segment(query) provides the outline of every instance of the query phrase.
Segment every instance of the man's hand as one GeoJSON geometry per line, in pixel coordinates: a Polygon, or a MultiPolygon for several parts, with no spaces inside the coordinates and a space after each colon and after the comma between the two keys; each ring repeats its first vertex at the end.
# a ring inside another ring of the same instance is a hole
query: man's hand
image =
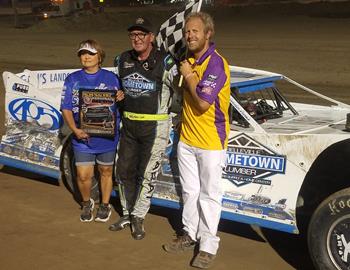
{"type": "Polygon", "coordinates": [[[184,79],[185,79],[186,85],[184,89],[189,92],[194,103],[195,108],[197,109],[199,113],[203,113],[207,111],[209,109],[210,105],[207,101],[204,100],[199,97],[196,91],[197,86],[199,82],[199,79],[195,73],[193,73],[192,67],[190,63],[186,60],[185,60],[181,62],[180,63],[180,67],[179,69],[184,79]]]}
{"type": "Polygon", "coordinates": [[[192,73],[192,68],[190,63],[186,60],[180,62],[180,67],[179,69],[184,78],[192,73]]]}

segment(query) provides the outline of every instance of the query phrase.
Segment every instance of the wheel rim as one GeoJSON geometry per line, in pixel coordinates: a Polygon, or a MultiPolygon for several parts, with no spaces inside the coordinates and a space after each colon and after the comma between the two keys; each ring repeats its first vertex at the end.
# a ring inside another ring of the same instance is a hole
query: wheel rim
{"type": "Polygon", "coordinates": [[[339,270],[350,269],[350,213],[338,219],[333,222],[332,226],[331,226],[327,236],[327,251],[331,260],[336,268],[339,270]]]}

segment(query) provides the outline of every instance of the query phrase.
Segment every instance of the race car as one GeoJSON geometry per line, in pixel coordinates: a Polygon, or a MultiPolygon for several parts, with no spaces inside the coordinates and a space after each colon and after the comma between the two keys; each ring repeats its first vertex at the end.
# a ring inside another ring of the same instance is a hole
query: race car
{"type": "MultiPolygon", "coordinates": [[[[317,269],[350,269],[349,247],[350,235],[350,184],[349,180],[350,170],[348,164],[350,153],[350,105],[332,99],[306,87],[281,74],[260,70],[231,66],[230,130],[226,164],[220,181],[224,194],[222,204],[222,218],[296,234],[307,233],[310,255],[317,269]],[[313,104],[288,101],[286,93],[280,90],[289,83],[300,92],[297,96],[304,98],[307,94],[314,95],[313,104]],[[301,216],[306,222],[301,223],[301,216]]],[[[71,192],[78,198],[79,194],[75,180],[74,156],[70,145],[71,135],[63,122],[60,107],[61,93],[64,80],[73,70],[45,70],[37,71],[25,70],[20,73],[3,72],[3,76],[6,93],[5,102],[5,133],[2,137],[0,145],[0,163],[9,166],[31,171],[57,179],[61,179],[71,192]]],[[[174,127],[169,136],[169,142],[157,181],[152,204],[175,208],[180,208],[181,187],[179,181],[176,154],[176,145],[179,137],[174,127]]],[[[97,201],[99,195],[96,180],[92,190],[97,201]]]]}

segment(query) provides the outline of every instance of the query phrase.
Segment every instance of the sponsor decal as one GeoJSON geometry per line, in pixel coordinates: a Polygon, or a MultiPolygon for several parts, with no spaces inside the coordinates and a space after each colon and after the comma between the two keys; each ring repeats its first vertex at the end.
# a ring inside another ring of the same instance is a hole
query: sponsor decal
{"type": "Polygon", "coordinates": [[[38,139],[33,141],[31,146],[30,149],[36,152],[44,153],[45,154],[49,154],[53,155],[56,149],[56,147],[53,142],[40,140],[41,139],[38,139]]]}
{"type": "Polygon", "coordinates": [[[167,65],[171,65],[175,62],[174,61],[172,57],[168,57],[166,61],[167,65]]]}
{"type": "Polygon", "coordinates": [[[171,69],[170,71],[171,73],[174,77],[178,75],[179,73],[176,65],[174,65],[171,69]]]}
{"type": "Polygon", "coordinates": [[[201,92],[207,94],[207,95],[211,95],[213,91],[213,88],[209,87],[203,87],[201,90],[201,92]]]}
{"type": "MultiPolygon", "coordinates": [[[[350,232],[349,234],[350,219],[348,216],[344,216],[342,219],[338,219],[334,224],[328,236],[329,238],[329,249],[334,260],[339,267],[338,269],[349,269],[350,263],[350,232]]],[[[349,208],[349,200],[345,199],[345,200],[341,199],[339,200],[335,199],[332,203],[338,204],[342,211],[348,210],[345,208],[349,208]]],[[[340,210],[336,208],[337,210],[335,213],[332,208],[329,213],[330,215],[339,214],[340,210]]],[[[331,203],[328,203],[328,205],[331,209],[331,203]]]]}
{"type": "Polygon", "coordinates": [[[27,85],[22,84],[18,83],[14,83],[12,87],[12,90],[15,91],[27,94],[29,90],[29,86],[27,85]]]}
{"type": "Polygon", "coordinates": [[[251,183],[266,185],[271,185],[271,181],[267,178],[277,174],[285,174],[286,157],[278,154],[253,139],[245,134],[240,134],[230,139],[228,144],[226,166],[223,173],[223,178],[227,179],[237,186],[242,186],[251,183]]]}
{"type": "Polygon", "coordinates": [[[100,83],[100,85],[96,87],[95,88],[95,89],[104,90],[108,89],[107,85],[104,83],[100,83]]]}
{"type": "Polygon", "coordinates": [[[15,143],[24,141],[28,136],[28,134],[9,134],[11,135],[6,135],[5,140],[10,143],[14,144],[15,143]]]}
{"type": "Polygon", "coordinates": [[[30,79],[30,74],[29,76],[26,72],[24,75],[23,73],[20,77],[21,79],[29,83],[30,79]]]}
{"type": "Polygon", "coordinates": [[[59,129],[62,123],[62,117],[59,111],[49,104],[35,99],[27,98],[19,98],[11,101],[8,106],[8,111],[14,120],[25,122],[36,122],[40,126],[42,126],[52,131],[59,129]]]}
{"type": "Polygon", "coordinates": [[[209,74],[206,80],[212,82],[214,82],[218,77],[218,76],[210,74],[209,74]]]}
{"type": "MultiPolygon", "coordinates": [[[[340,256],[342,261],[347,262],[349,262],[350,258],[350,242],[347,241],[345,236],[342,232],[341,234],[335,234],[335,238],[334,236],[332,237],[336,239],[337,247],[337,252],[339,256],[340,256]]],[[[334,239],[333,241],[335,242],[334,239]]]]}
{"type": "Polygon", "coordinates": [[[18,147],[14,145],[9,145],[1,143],[0,146],[0,152],[10,156],[11,158],[21,160],[32,163],[37,164],[42,166],[43,164],[47,166],[55,169],[59,168],[60,159],[56,157],[45,155],[47,154],[37,153],[32,151],[28,149],[25,149],[21,147],[18,147]]]}
{"type": "Polygon", "coordinates": [[[177,133],[173,130],[171,130],[169,137],[169,141],[164,153],[162,161],[162,167],[161,169],[162,175],[177,178],[179,177],[179,175],[177,163],[177,146],[179,139],[179,134],[177,133]]]}
{"type": "Polygon", "coordinates": [[[125,90],[126,95],[133,97],[146,96],[150,94],[152,92],[156,91],[156,83],[151,81],[147,79],[143,76],[138,73],[133,73],[122,79],[122,84],[125,90]]]}
{"type": "Polygon", "coordinates": [[[144,62],[143,65],[142,65],[145,70],[149,70],[149,66],[148,62],[144,62]]]}
{"type": "Polygon", "coordinates": [[[123,65],[124,68],[131,68],[135,66],[135,63],[131,62],[132,63],[126,62],[124,62],[123,65]]]}
{"type": "Polygon", "coordinates": [[[72,92],[72,101],[73,109],[77,107],[79,104],[79,89],[73,89],[72,92]]]}
{"type": "Polygon", "coordinates": [[[216,82],[211,80],[212,79],[207,78],[207,79],[203,81],[203,86],[206,87],[206,86],[208,87],[215,88],[217,84],[216,82]]]}

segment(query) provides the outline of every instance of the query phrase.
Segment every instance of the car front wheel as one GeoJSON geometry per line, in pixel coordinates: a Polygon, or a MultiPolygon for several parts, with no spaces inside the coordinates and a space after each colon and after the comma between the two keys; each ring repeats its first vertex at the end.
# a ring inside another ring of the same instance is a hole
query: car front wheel
{"type": "Polygon", "coordinates": [[[323,201],[316,210],[312,216],[308,230],[308,244],[311,257],[316,268],[320,270],[324,270],[337,269],[341,270],[346,269],[350,269],[350,188],[347,188],[333,194],[323,201]]]}

